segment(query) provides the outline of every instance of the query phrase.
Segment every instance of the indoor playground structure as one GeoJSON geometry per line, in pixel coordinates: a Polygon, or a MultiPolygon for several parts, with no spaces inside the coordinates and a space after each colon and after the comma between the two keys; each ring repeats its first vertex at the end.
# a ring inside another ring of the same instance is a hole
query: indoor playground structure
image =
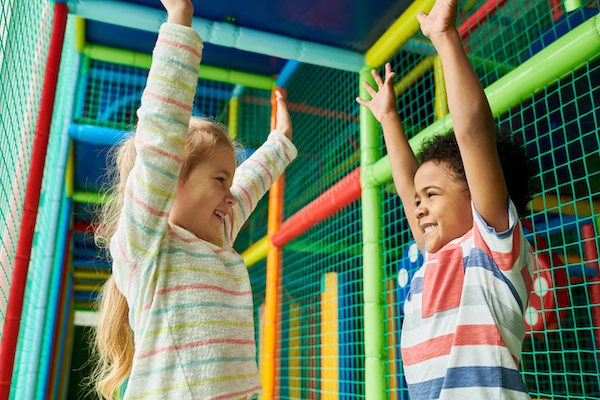
{"type": "MultiPolygon", "coordinates": [[[[223,123],[247,154],[260,145],[272,126],[271,100],[274,87],[285,89],[299,155],[252,213],[234,245],[248,266],[253,289],[257,357],[265,399],[390,400],[408,399],[399,346],[405,298],[413,275],[422,262],[395,191],[379,125],[369,111],[355,102],[357,96],[368,98],[361,81],[372,81],[370,70],[390,62],[397,75],[395,83],[399,112],[414,151],[426,137],[450,128],[443,73],[433,45],[420,33],[416,13],[430,10],[435,0],[279,1],[269,0],[214,2],[194,1],[194,26],[205,42],[193,114],[212,117],[223,123]]],[[[0,400],[94,398],[82,384],[90,369],[89,332],[98,320],[93,303],[112,267],[93,243],[93,216],[100,205],[113,200],[103,193],[112,148],[133,129],[158,29],[167,17],[158,0],[0,0],[0,400]]],[[[600,226],[600,19],[597,0],[464,0],[459,3],[458,31],[487,95],[497,124],[522,140],[532,160],[534,197],[523,225],[536,254],[533,289],[525,318],[527,333],[520,362],[522,377],[533,399],[600,399],[600,285],[598,245],[600,226]]]]}

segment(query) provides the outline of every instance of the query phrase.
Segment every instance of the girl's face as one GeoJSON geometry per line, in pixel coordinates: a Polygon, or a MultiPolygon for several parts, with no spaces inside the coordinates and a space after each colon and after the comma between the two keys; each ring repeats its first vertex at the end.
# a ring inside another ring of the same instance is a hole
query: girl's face
{"type": "Polygon", "coordinates": [[[456,180],[453,175],[453,171],[444,163],[437,163],[430,161],[421,165],[415,175],[414,179],[416,207],[415,212],[415,217],[423,235],[425,247],[429,253],[435,253],[452,240],[462,236],[470,230],[473,224],[470,193],[465,183],[456,180]]]}
{"type": "Polygon", "coordinates": [[[217,245],[220,229],[223,223],[223,218],[230,212],[230,208],[234,206],[236,202],[230,191],[236,164],[233,150],[226,144],[218,142],[214,152],[204,160],[193,167],[189,175],[185,181],[179,180],[175,197],[169,218],[170,222],[186,229],[194,234],[199,238],[217,245]]]}

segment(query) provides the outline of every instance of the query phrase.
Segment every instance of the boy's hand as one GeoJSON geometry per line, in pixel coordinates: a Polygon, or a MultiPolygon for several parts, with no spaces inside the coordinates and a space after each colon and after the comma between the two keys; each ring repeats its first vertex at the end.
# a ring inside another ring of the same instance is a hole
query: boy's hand
{"type": "Polygon", "coordinates": [[[165,8],[168,14],[167,22],[172,23],[178,24],[186,26],[191,27],[193,16],[194,9],[193,5],[190,0],[161,0],[161,2],[165,8]]]}
{"type": "Polygon", "coordinates": [[[392,71],[390,63],[386,63],[385,70],[385,82],[374,68],[371,72],[377,85],[378,91],[372,88],[370,84],[366,82],[362,83],[372,98],[372,100],[367,101],[359,97],[355,100],[360,104],[370,109],[377,120],[382,123],[385,118],[390,115],[397,115],[396,98],[393,83],[395,75],[392,71]]]}
{"type": "Polygon", "coordinates": [[[457,9],[457,4],[458,0],[437,0],[429,13],[420,12],[416,16],[420,24],[421,30],[426,37],[433,41],[440,35],[443,35],[456,29],[457,9]]]}
{"type": "Polygon", "coordinates": [[[277,118],[276,129],[285,135],[288,139],[292,140],[292,125],[291,120],[283,94],[278,90],[276,90],[277,112],[277,118]]]}

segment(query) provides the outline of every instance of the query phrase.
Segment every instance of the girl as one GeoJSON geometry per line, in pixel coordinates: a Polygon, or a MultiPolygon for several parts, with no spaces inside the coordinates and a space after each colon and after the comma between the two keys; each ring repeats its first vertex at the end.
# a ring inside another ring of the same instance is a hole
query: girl
{"type": "Polygon", "coordinates": [[[138,114],[139,121],[135,135],[121,147],[117,161],[119,172],[117,216],[111,218],[109,209],[98,232],[100,240],[109,239],[114,274],[105,287],[101,307],[101,323],[97,333],[97,343],[101,357],[100,371],[97,377],[97,388],[106,399],[113,399],[117,388],[128,378],[124,399],[250,399],[261,393],[256,357],[251,288],[247,269],[241,257],[232,248],[236,235],[259,200],[298,153],[291,140],[291,123],[282,95],[278,94],[277,130],[271,132],[266,143],[237,170],[232,142],[220,127],[210,122],[190,117],[201,55],[202,41],[191,27],[194,6],[187,0],[162,0],[168,14],[168,21],[160,29],[146,86],[138,114]]]}
{"type": "Polygon", "coordinates": [[[369,108],[382,125],[394,181],[413,235],[424,256],[424,265],[413,277],[404,308],[405,315],[401,340],[402,361],[411,399],[530,399],[519,373],[519,360],[525,333],[524,316],[532,281],[533,263],[531,246],[524,237],[516,209],[524,212],[529,196],[526,153],[503,135],[501,147],[497,145],[495,124],[482,87],[464,51],[456,28],[457,0],[438,0],[429,14],[421,13],[417,16],[423,33],[430,39],[438,52],[444,70],[449,109],[454,123],[454,135],[438,137],[425,144],[419,165],[406,140],[397,111],[391,66],[387,63],[385,81],[373,70],[379,92],[365,84],[373,100],[356,99],[359,103],[369,108]],[[517,156],[506,164],[523,166],[521,171],[504,169],[497,151],[504,157],[507,149],[517,156]]]}

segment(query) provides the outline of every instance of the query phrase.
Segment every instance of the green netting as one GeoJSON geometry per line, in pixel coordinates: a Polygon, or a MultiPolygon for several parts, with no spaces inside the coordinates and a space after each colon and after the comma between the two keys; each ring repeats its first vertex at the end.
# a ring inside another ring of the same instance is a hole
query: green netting
{"type": "Polygon", "coordinates": [[[55,324],[54,316],[49,315],[49,307],[58,301],[58,292],[50,287],[53,269],[62,269],[62,264],[54,264],[54,251],[57,244],[65,241],[64,237],[56,238],[64,190],[56,191],[64,187],[65,150],[69,140],[66,128],[70,122],[65,120],[72,107],[72,96],[74,77],[78,71],[74,71],[74,19],[70,17],[63,47],[60,72],[58,81],[43,178],[29,269],[17,349],[15,371],[12,384],[11,397],[17,399],[30,399],[40,397],[46,385],[44,378],[49,367],[47,353],[53,351],[51,347],[43,346],[44,338],[55,324]]]}
{"type": "Polygon", "coordinates": [[[5,313],[12,274],[26,184],[29,169],[31,152],[41,93],[52,19],[53,2],[0,0],[0,208],[0,336],[4,323],[5,313]]]}
{"type": "MultiPolygon", "coordinates": [[[[538,92],[503,115],[497,116],[498,126],[508,130],[523,140],[537,172],[532,184],[537,195],[528,218],[534,222],[534,229],[548,244],[555,257],[534,275],[534,287],[527,316],[534,329],[526,336],[521,362],[523,378],[532,398],[600,398],[600,371],[598,355],[600,348],[597,277],[598,255],[590,250],[595,247],[599,220],[600,163],[597,128],[598,108],[598,62],[592,62],[538,92]],[[585,239],[582,234],[588,228],[592,239],[585,239]],[[554,302],[559,297],[565,301],[554,302]]],[[[541,35],[557,33],[549,3],[545,1],[507,2],[464,39],[465,48],[485,88],[525,61],[541,35]]],[[[407,398],[408,394],[403,379],[399,346],[402,318],[402,308],[409,285],[408,277],[421,265],[418,252],[411,244],[410,231],[399,200],[391,182],[381,186],[384,211],[381,218],[384,234],[384,285],[387,289],[385,310],[388,395],[390,399],[407,398]]],[[[390,60],[401,84],[397,106],[410,138],[445,114],[442,103],[436,101],[437,67],[426,38],[419,34],[415,37],[421,45],[406,45],[390,60]]],[[[595,9],[576,9],[562,25],[573,28],[575,19],[595,13],[595,9]]],[[[461,6],[459,24],[485,1],[477,1],[468,12],[461,6]]],[[[529,240],[539,245],[538,239],[529,234],[529,240]]]]}

